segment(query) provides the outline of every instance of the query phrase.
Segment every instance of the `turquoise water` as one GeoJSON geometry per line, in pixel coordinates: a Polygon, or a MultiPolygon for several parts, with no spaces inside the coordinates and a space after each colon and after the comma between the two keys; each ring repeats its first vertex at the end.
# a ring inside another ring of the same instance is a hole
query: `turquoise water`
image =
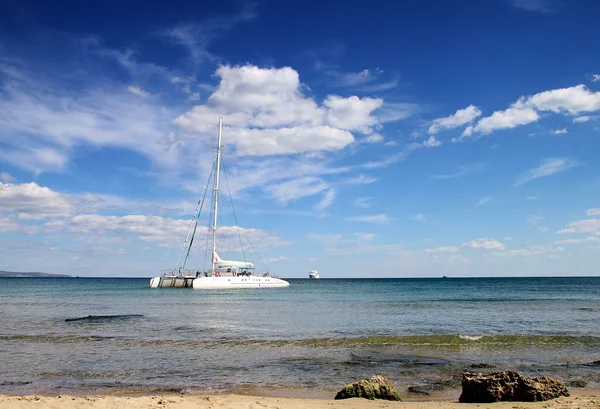
{"type": "Polygon", "coordinates": [[[461,371],[489,365],[490,370],[512,368],[530,375],[552,375],[566,382],[582,379],[591,387],[600,386],[600,350],[600,278],[348,279],[290,280],[290,288],[199,291],[188,289],[149,289],[149,279],[0,278],[0,393],[62,393],[175,391],[196,392],[225,392],[256,388],[260,389],[299,388],[319,390],[335,389],[349,381],[377,373],[384,374],[401,389],[412,385],[431,390],[458,387],[461,371]]]}

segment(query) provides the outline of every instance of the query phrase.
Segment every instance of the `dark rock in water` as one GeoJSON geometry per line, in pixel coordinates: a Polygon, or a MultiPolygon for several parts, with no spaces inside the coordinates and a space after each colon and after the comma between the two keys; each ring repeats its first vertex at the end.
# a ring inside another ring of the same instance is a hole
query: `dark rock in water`
{"type": "Polygon", "coordinates": [[[583,380],[576,380],[569,382],[569,384],[568,385],[572,387],[585,388],[583,387],[587,386],[587,382],[583,380]]]}
{"type": "Polygon", "coordinates": [[[490,364],[484,363],[473,363],[475,364],[471,364],[470,367],[476,369],[487,369],[492,368],[495,366],[490,364]]]}
{"type": "Polygon", "coordinates": [[[408,389],[408,393],[412,394],[421,395],[430,395],[430,393],[419,388],[420,387],[414,386],[409,386],[408,389]]]}
{"type": "Polygon", "coordinates": [[[504,371],[487,374],[463,372],[462,387],[462,392],[458,402],[471,403],[486,403],[500,401],[525,401],[529,402],[542,401],[553,399],[563,396],[570,396],[568,389],[558,381],[552,378],[547,377],[531,378],[521,375],[514,371],[504,371]]]}
{"type": "Polygon", "coordinates": [[[89,315],[85,317],[69,318],[65,319],[65,322],[74,322],[78,321],[93,322],[97,323],[102,322],[114,320],[125,320],[127,319],[143,317],[143,315],[139,314],[128,314],[126,315],[89,315]]]}
{"type": "Polygon", "coordinates": [[[368,379],[364,379],[350,384],[345,385],[343,389],[337,393],[334,399],[344,399],[357,397],[371,400],[378,399],[396,401],[401,401],[400,397],[397,393],[394,388],[386,377],[379,375],[375,375],[368,379]]]}

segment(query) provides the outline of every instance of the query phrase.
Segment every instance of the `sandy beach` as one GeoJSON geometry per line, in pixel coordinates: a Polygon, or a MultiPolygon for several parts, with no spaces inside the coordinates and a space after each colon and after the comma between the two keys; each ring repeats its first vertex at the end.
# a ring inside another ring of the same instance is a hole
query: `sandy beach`
{"type": "Polygon", "coordinates": [[[422,409],[431,408],[448,409],[469,407],[503,409],[531,409],[542,408],[546,409],[555,408],[565,409],[574,408],[600,408],[600,391],[573,391],[571,397],[542,402],[504,402],[488,404],[470,404],[458,403],[456,399],[442,400],[426,400],[395,402],[385,401],[370,401],[358,398],[342,400],[252,396],[244,395],[206,395],[196,396],[162,395],[128,397],[106,396],[90,396],[76,397],[64,395],[50,397],[34,395],[24,396],[14,396],[0,395],[0,408],[13,409],[47,408],[66,409],[85,408],[108,409],[128,408],[133,409],[160,409],[164,408],[175,409],[243,408],[254,409],[318,409],[325,408],[329,409],[340,408],[353,409],[368,408],[411,409],[422,409]]]}

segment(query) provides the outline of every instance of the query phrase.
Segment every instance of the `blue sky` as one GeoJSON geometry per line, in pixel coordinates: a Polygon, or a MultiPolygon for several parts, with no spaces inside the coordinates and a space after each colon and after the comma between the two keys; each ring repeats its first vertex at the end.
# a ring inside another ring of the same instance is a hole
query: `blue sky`
{"type": "MultiPolygon", "coordinates": [[[[228,180],[223,186],[222,255],[239,259],[238,230],[248,256],[257,266],[285,277],[304,277],[314,267],[325,277],[372,277],[597,275],[600,256],[600,55],[597,51],[599,3],[590,1],[535,0],[443,1],[245,2],[76,2],[2,1],[0,17],[0,270],[53,272],[84,276],[151,276],[174,266],[213,157],[218,116],[224,117],[224,161],[228,180]],[[230,206],[229,192],[242,230],[236,229],[230,206]]],[[[190,267],[205,267],[205,227],[192,252],[190,267]]]]}

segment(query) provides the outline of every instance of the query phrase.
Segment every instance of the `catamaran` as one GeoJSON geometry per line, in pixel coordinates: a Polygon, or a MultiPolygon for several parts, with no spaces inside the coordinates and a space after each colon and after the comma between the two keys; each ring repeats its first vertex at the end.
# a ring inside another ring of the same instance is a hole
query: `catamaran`
{"type": "Polygon", "coordinates": [[[192,221],[175,269],[162,272],[161,276],[152,278],[150,282],[150,288],[176,288],[213,289],[256,288],[276,288],[289,286],[288,282],[270,274],[267,270],[264,274],[257,274],[253,263],[249,261],[223,260],[217,252],[217,227],[219,204],[219,181],[221,166],[222,134],[222,118],[219,118],[218,143],[215,159],[193,216],[192,221]],[[212,225],[208,228],[212,235],[212,251],[210,271],[199,272],[201,271],[185,270],[197,229],[201,212],[213,172],[214,172],[212,225]]]}

